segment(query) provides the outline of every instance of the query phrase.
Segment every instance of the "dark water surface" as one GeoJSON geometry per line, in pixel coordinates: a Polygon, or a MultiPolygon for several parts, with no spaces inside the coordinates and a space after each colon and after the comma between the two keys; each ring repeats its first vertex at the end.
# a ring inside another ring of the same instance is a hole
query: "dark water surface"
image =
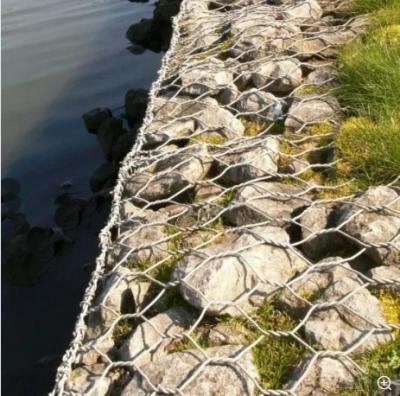
{"type": "MultiPolygon", "coordinates": [[[[146,51],[140,55],[131,54],[125,33],[129,26],[143,18],[151,17],[154,7],[154,0],[147,3],[132,3],[127,0],[2,0],[2,177],[15,177],[21,185],[22,212],[26,214],[31,225],[54,226],[54,200],[62,191],[60,184],[67,180],[73,182],[69,192],[84,198],[90,197],[89,178],[104,159],[94,136],[86,132],[81,119],[82,113],[95,107],[110,107],[116,115],[121,113],[125,92],[130,88],[147,88],[155,78],[160,64],[161,55],[146,51]]],[[[97,253],[98,232],[107,217],[107,207],[80,225],[74,236],[75,242],[68,245],[53,259],[47,272],[32,286],[21,287],[2,281],[2,394],[9,396],[20,395],[28,396],[44,395],[51,389],[58,358],[69,343],[75,319],[79,311],[79,304],[97,253]]]]}

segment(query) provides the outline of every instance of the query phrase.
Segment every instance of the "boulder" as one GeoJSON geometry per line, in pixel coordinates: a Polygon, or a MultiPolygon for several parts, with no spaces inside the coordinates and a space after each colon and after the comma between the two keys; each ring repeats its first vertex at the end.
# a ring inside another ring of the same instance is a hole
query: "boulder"
{"type": "Polygon", "coordinates": [[[106,162],[98,167],[93,174],[90,179],[90,187],[93,192],[99,192],[103,190],[111,189],[118,174],[118,165],[108,162],[106,162]]]}
{"type": "Polygon", "coordinates": [[[298,272],[304,270],[307,264],[300,254],[273,244],[289,244],[289,235],[280,228],[268,226],[249,230],[238,230],[224,236],[218,243],[210,244],[187,255],[174,266],[172,281],[179,281],[179,288],[184,299],[192,305],[200,309],[205,309],[208,315],[215,315],[228,314],[232,316],[240,316],[241,312],[235,307],[239,307],[246,312],[252,312],[264,301],[265,297],[269,297],[279,290],[279,285],[288,281],[298,272]]]}
{"type": "Polygon", "coordinates": [[[223,323],[219,323],[211,329],[208,334],[208,342],[210,346],[233,345],[244,345],[248,344],[250,337],[250,331],[243,326],[239,324],[234,325],[225,323],[221,322],[223,323]]]}
{"type": "Polygon", "coordinates": [[[357,246],[363,247],[368,246],[366,253],[379,265],[394,265],[399,266],[400,262],[400,216],[397,214],[400,210],[400,197],[396,189],[388,187],[381,186],[379,187],[371,187],[366,191],[353,199],[352,203],[343,205],[339,211],[339,217],[337,223],[347,235],[350,242],[357,246]]]}
{"type": "Polygon", "coordinates": [[[211,58],[183,66],[180,71],[180,76],[182,87],[182,92],[189,95],[196,96],[204,95],[213,96],[218,94],[223,89],[233,84],[233,76],[231,72],[225,68],[224,62],[215,58],[211,58]]]}
{"type": "Polygon", "coordinates": [[[314,304],[321,303],[337,303],[334,307],[316,309],[307,320],[304,327],[305,334],[309,341],[318,345],[321,350],[343,351],[357,344],[357,347],[351,352],[355,354],[363,353],[394,339],[390,329],[383,329],[387,324],[382,312],[379,301],[364,286],[364,282],[355,275],[351,277],[345,277],[328,287],[314,304]]]}
{"type": "Polygon", "coordinates": [[[250,185],[242,186],[235,194],[230,209],[224,213],[224,220],[230,224],[240,226],[240,225],[251,224],[262,222],[267,222],[271,225],[277,225],[281,226],[290,224],[292,213],[296,210],[304,206],[309,202],[309,198],[304,192],[302,188],[297,186],[275,182],[255,182],[250,185]]]}
{"type": "Polygon", "coordinates": [[[243,29],[243,17],[241,14],[241,21],[234,23],[231,27],[231,35],[236,44],[230,50],[232,56],[240,58],[241,61],[256,59],[275,53],[281,53],[294,44],[294,43],[302,33],[299,27],[290,23],[279,21],[269,20],[268,15],[264,15],[262,23],[254,17],[253,13],[249,13],[248,16],[252,22],[248,21],[250,27],[243,29]]]}
{"type": "Polygon", "coordinates": [[[342,237],[334,230],[327,232],[325,231],[331,228],[334,228],[335,214],[335,205],[331,204],[322,203],[320,204],[315,204],[309,207],[301,213],[301,217],[298,219],[301,229],[302,243],[301,248],[304,254],[311,259],[315,260],[331,252],[334,252],[339,249],[343,244],[342,237]]]}
{"type": "Polygon", "coordinates": [[[153,120],[147,129],[144,136],[145,140],[145,145],[149,146],[161,144],[173,139],[178,139],[187,138],[196,133],[203,136],[214,135],[220,136],[227,139],[232,139],[243,136],[244,128],[243,124],[228,111],[221,107],[215,99],[209,97],[202,99],[194,99],[182,97],[170,99],[164,97],[155,99],[155,110],[153,120]]]}
{"type": "Polygon", "coordinates": [[[108,375],[101,379],[102,373],[106,370],[106,365],[102,364],[95,364],[97,365],[79,367],[71,371],[69,378],[65,384],[66,391],[73,392],[80,395],[89,394],[92,396],[105,396],[108,394],[110,386],[112,382],[112,375],[108,375]]]}
{"type": "Polygon", "coordinates": [[[337,121],[340,117],[340,106],[336,99],[331,97],[318,97],[318,95],[309,95],[311,96],[297,97],[289,109],[287,117],[284,124],[286,130],[290,132],[297,133],[305,132],[308,127],[318,124],[337,121]]]}
{"type": "Polygon", "coordinates": [[[97,139],[100,146],[106,158],[109,159],[112,150],[115,144],[120,137],[126,133],[126,131],[123,127],[123,123],[121,119],[113,118],[115,117],[110,117],[103,122],[100,127],[97,133],[97,139]]]}
{"type": "Polygon", "coordinates": [[[338,356],[334,358],[330,357],[319,357],[315,359],[308,357],[303,358],[296,368],[289,374],[289,382],[286,384],[285,389],[291,389],[297,396],[326,396],[340,393],[348,388],[352,388],[355,382],[357,372],[355,366],[347,359],[338,356]],[[293,387],[298,383],[294,389],[293,387]]]}
{"type": "Polygon", "coordinates": [[[112,114],[110,109],[106,108],[95,108],[82,115],[85,126],[89,132],[94,134],[97,133],[98,129],[99,129],[103,122],[112,117],[112,114]]]}
{"type": "Polygon", "coordinates": [[[287,58],[289,59],[274,60],[264,63],[258,67],[251,76],[253,83],[257,88],[261,88],[267,91],[275,93],[288,93],[298,86],[302,83],[302,73],[301,64],[297,59],[287,58]]]}
{"type": "Polygon", "coordinates": [[[182,333],[193,318],[184,308],[178,307],[174,307],[144,322],[138,326],[131,335],[124,343],[119,350],[120,360],[132,362],[137,368],[151,362],[156,362],[168,353],[168,348],[173,341],[182,337],[182,333]]]}
{"type": "Polygon", "coordinates": [[[315,70],[311,71],[304,80],[304,85],[309,85],[324,88],[333,88],[338,87],[339,83],[338,78],[338,74],[337,70],[333,67],[328,65],[323,65],[315,68],[315,70]]]}
{"type": "Polygon", "coordinates": [[[271,122],[277,121],[283,117],[284,102],[276,97],[272,94],[255,89],[250,89],[241,94],[234,104],[235,107],[241,115],[246,115],[253,119],[258,119],[271,122]]]}
{"type": "Polygon", "coordinates": [[[144,171],[136,174],[126,182],[126,195],[140,202],[146,201],[149,202],[164,199],[171,198],[183,192],[204,178],[210,169],[212,160],[208,153],[207,144],[200,144],[187,147],[175,153],[172,153],[160,160],[155,162],[144,171]]]}
{"type": "Polygon", "coordinates": [[[243,144],[238,147],[229,148],[222,151],[221,155],[215,154],[217,171],[221,174],[221,178],[225,181],[232,184],[239,184],[254,179],[268,176],[276,174],[278,168],[279,146],[279,140],[273,136],[268,136],[265,138],[252,141],[247,147],[243,144]]]}
{"type": "Polygon", "coordinates": [[[285,20],[291,23],[298,24],[303,24],[310,25],[320,20],[322,16],[323,12],[320,6],[316,0],[304,0],[296,2],[294,5],[284,8],[283,13],[285,20]]]}
{"type": "Polygon", "coordinates": [[[154,393],[154,389],[168,389],[170,393],[182,393],[193,396],[212,396],[225,394],[232,396],[253,396],[255,392],[255,386],[253,380],[259,379],[250,351],[243,353],[243,346],[225,346],[206,349],[207,356],[210,360],[204,367],[200,367],[207,359],[200,350],[188,350],[167,355],[158,361],[141,367],[141,370],[147,379],[139,373],[135,373],[132,379],[122,391],[121,396],[149,396],[154,393]],[[192,378],[183,389],[182,384],[189,378],[192,378]],[[221,358],[231,359],[224,363],[219,362],[221,358]],[[242,352],[241,356],[237,360],[237,355],[242,352]],[[211,364],[214,359],[217,363],[211,364]],[[182,392],[177,390],[182,388],[182,392]]]}
{"type": "Polygon", "coordinates": [[[369,271],[367,275],[374,281],[378,283],[373,285],[372,288],[384,288],[393,290],[400,291],[400,267],[394,266],[381,266],[373,268],[369,271]]]}
{"type": "Polygon", "coordinates": [[[137,135],[137,129],[133,129],[121,135],[113,145],[111,149],[110,158],[114,163],[118,163],[124,159],[126,155],[130,152],[135,142],[137,135]]]}
{"type": "Polygon", "coordinates": [[[303,274],[290,283],[290,289],[286,287],[279,297],[279,303],[286,310],[288,309],[297,316],[302,316],[310,309],[313,302],[330,286],[344,278],[354,276],[354,271],[352,271],[350,265],[340,257],[331,257],[320,261],[315,264],[304,274],[303,274]]]}
{"type": "Polygon", "coordinates": [[[145,264],[154,263],[168,255],[168,235],[165,231],[167,217],[156,212],[145,210],[129,218],[129,222],[120,227],[120,234],[109,254],[108,260],[110,265],[114,265],[120,263],[130,263],[136,271],[140,271],[140,264],[145,264]]]}
{"type": "Polygon", "coordinates": [[[131,89],[126,92],[125,98],[125,109],[126,115],[130,124],[131,125],[137,123],[141,123],[144,118],[147,107],[148,99],[148,91],[144,89],[131,89]]]}

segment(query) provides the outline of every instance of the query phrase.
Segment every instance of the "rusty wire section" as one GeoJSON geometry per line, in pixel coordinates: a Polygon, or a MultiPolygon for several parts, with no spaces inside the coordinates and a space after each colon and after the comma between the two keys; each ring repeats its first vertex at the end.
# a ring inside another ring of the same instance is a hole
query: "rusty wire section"
{"type": "Polygon", "coordinates": [[[152,108],[136,148],[121,174],[110,229],[110,239],[103,243],[102,278],[86,317],[79,349],[68,355],[72,368],[60,374],[54,394],[129,395],[177,394],[182,395],[307,395],[321,388],[329,394],[354,385],[357,376],[365,372],[357,357],[394,339],[400,327],[388,317],[380,297],[383,292],[393,297],[399,289],[400,235],[400,202],[398,180],[387,186],[372,187],[356,193],[350,180],[335,181],[337,162],[334,151],[334,138],[345,112],[334,97],[338,82],[333,62],[339,46],[355,38],[365,26],[363,20],[346,16],[342,2],[306,0],[266,1],[245,0],[229,1],[188,0],[183,2],[172,51],[161,80],[153,93],[152,108]]]}

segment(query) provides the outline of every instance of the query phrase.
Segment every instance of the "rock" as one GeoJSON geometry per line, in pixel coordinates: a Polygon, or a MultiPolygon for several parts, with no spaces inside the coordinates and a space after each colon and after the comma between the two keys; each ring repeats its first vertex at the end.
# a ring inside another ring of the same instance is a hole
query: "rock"
{"type": "Polygon", "coordinates": [[[362,18],[355,18],[352,23],[339,26],[334,26],[322,27],[320,32],[304,33],[303,37],[298,36],[297,40],[293,40],[293,41],[288,49],[289,53],[294,54],[299,60],[305,60],[317,56],[321,58],[328,58],[336,56],[338,48],[343,45],[352,40],[365,29],[366,23],[362,18]]]}
{"type": "Polygon", "coordinates": [[[223,195],[223,188],[218,185],[209,183],[211,184],[204,184],[198,185],[196,186],[194,191],[195,197],[195,201],[198,202],[206,202],[215,201],[218,197],[222,197],[223,195]]]}
{"type": "Polygon", "coordinates": [[[154,163],[147,170],[133,176],[126,184],[126,195],[140,202],[144,201],[149,202],[169,198],[183,192],[204,178],[208,172],[211,166],[211,158],[208,153],[206,143],[189,146],[154,163]]]}
{"type": "Polygon", "coordinates": [[[237,110],[244,115],[248,115],[251,119],[260,119],[264,121],[274,122],[282,118],[283,114],[284,103],[273,95],[272,94],[255,89],[250,89],[240,95],[234,105],[237,110]]]}
{"type": "Polygon", "coordinates": [[[97,133],[97,139],[100,146],[106,158],[110,158],[111,150],[112,152],[113,147],[119,138],[126,132],[123,127],[123,123],[121,119],[116,118],[112,117],[105,120],[101,125],[97,133]]]}
{"type": "Polygon", "coordinates": [[[234,196],[230,209],[224,213],[224,220],[230,224],[240,226],[240,225],[251,224],[262,222],[267,222],[271,225],[288,225],[291,220],[291,216],[294,210],[298,209],[307,204],[309,200],[308,196],[304,192],[302,188],[292,185],[275,182],[256,182],[238,189],[234,196]]]}
{"type": "MultiPolygon", "coordinates": [[[[165,356],[157,362],[144,365],[141,369],[151,383],[158,389],[167,389],[172,393],[177,394],[183,380],[191,378],[195,371],[197,375],[182,389],[186,395],[199,396],[212,396],[225,394],[231,396],[251,396],[255,394],[255,386],[251,378],[258,379],[257,371],[250,351],[244,352],[237,361],[235,357],[242,351],[243,347],[224,346],[206,349],[207,355],[211,359],[231,358],[228,363],[208,364],[201,368],[197,374],[199,367],[206,359],[203,353],[198,350],[190,350],[175,353],[165,356]]],[[[147,380],[142,377],[140,373],[135,373],[132,379],[122,392],[120,396],[150,396],[154,389],[147,380]]]]}
{"type": "Polygon", "coordinates": [[[265,138],[252,141],[247,147],[243,144],[238,147],[234,147],[229,149],[223,149],[221,157],[216,153],[216,167],[223,180],[229,183],[238,184],[251,180],[276,174],[278,168],[279,146],[279,141],[276,137],[268,136],[265,138]]]}
{"type": "Polygon", "coordinates": [[[400,267],[392,266],[380,266],[374,268],[369,271],[368,276],[374,281],[378,282],[378,285],[373,285],[372,288],[385,288],[400,291],[400,267]]]}
{"type": "Polygon", "coordinates": [[[312,24],[318,21],[322,16],[323,12],[321,8],[316,0],[303,0],[283,10],[284,17],[288,22],[298,24],[312,24]]]}
{"type": "Polygon", "coordinates": [[[357,374],[355,366],[352,365],[348,359],[339,356],[334,358],[328,357],[319,357],[314,360],[311,358],[303,358],[297,367],[289,374],[290,378],[288,383],[284,389],[290,389],[299,381],[300,381],[295,390],[296,395],[301,396],[325,396],[339,393],[353,387],[357,374]]]}
{"type": "Polygon", "coordinates": [[[233,76],[231,72],[225,68],[224,62],[214,58],[199,61],[188,65],[184,65],[180,72],[182,87],[182,92],[189,95],[197,96],[204,95],[213,96],[218,94],[223,89],[233,84],[233,76]]]}
{"type": "Polygon", "coordinates": [[[164,98],[157,98],[155,101],[155,110],[154,119],[146,130],[144,138],[147,146],[163,144],[171,139],[187,138],[195,133],[200,134],[205,137],[216,135],[228,139],[233,139],[242,136],[245,128],[241,122],[237,119],[228,111],[219,106],[218,102],[214,98],[194,99],[181,97],[172,99],[164,98]]]}
{"type": "Polygon", "coordinates": [[[304,85],[309,85],[318,87],[323,88],[334,88],[339,86],[338,73],[336,69],[331,66],[327,65],[323,65],[318,67],[309,74],[307,76],[304,81],[304,85]]]}
{"type": "Polygon", "coordinates": [[[106,108],[95,108],[82,115],[85,126],[87,129],[89,133],[93,133],[93,134],[97,133],[98,129],[99,129],[103,122],[112,117],[112,113],[110,109],[106,108]]]}
{"type": "Polygon", "coordinates": [[[325,231],[331,228],[334,228],[335,220],[335,206],[331,204],[320,203],[309,207],[301,213],[301,217],[297,220],[300,224],[301,228],[302,243],[301,248],[305,255],[311,259],[315,260],[330,252],[334,252],[340,249],[343,244],[343,240],[339,233],[334,230],[327,232],[325,231]]]}
{"type": "Polygon", "coordinates": [[[284,248],[273,246],[275,242],[279,244],[289,244],[289,235],[280,228],[267,226],[249,230],[235,231],[225,236],[222,240],[199,249],[194,253],[187,255],[175,265],[172,280],[180,282],[179,287],[184,299],[192,305],[200,309],[205,309],[208,315],[228,314],[236,317],[242,313],[235,307],[238,306],[247,312],[251,312],[263,302],[264,298],[270,296],[279,289],[279,285],[286,282],[298,272],[305,269],[306,263],[301,257],[284,248]],[[252,295],[245,295],[253,290],[252,295]],[[236,250],[241,252],[235,254],[236,250]],[[265,240],[274,242],[264,242],[265,240]]]}
{"type": "Polygon", "coordinates": [[[390,330],[381,328],[387,325],[382,313],[378,299],[371,294],[367,289],[362,287],[364,282],[355,275],[352,277],[345,277],[327,288],[322,295],[315,303],[338,302],[335,307],[318,309],[307,319],[304,329],[306,336],[310,342],[318,344],[319,348],[323,350],[342,351],[354,346],[357,342],[362,342],[351,352],[356,354],[363,353],[376,347],[381,344],[391,341],[393,337],[390,330]],[[339,302],[346,296],[348,296],[340,305],[339,302]],[[373,333],[369,334],[372,329],[373,333]]]}
{"type": "Polygon", "coordinates": [[[291,287],[284,290],[279,297],[278,303],[298,316],[303,316],[310,307],[314,300],[318,298],[328,287],[346,277],[354,277],[354,271],[352,271],[350,265],[340,257],[329,257],[314,264],[312,268],[307,271],[304,275],[300,276],[288,285],[291,287]],[[308,303],[304,300],[310,301],[308,303]]]}
{"type": "Polygon", "coordinates": [[[125,107],[126,115],[130,124],[131,125],[137,123],[141,123],[145,115],[147,107],[148,99],[148,91],[144,89],[129,89],[125,96],[125,107]]]}
{"type": "Polygon", "coordinates": [[[233,345],[244,345],[248,344],[250,336],[250,332],[244,326],[240,325],[227,324],[222,322],[218,324],[209,331],[208,338],[208,342],[210,346],[233,345]]]}
{"type": "Polygon", "coordinates": [[[174,340],[182,336],[183,329],[189,325],[192,318],[190,314],[183,308],[179,307],[175,307],[148,320],[139,325],[128,339],[124,343],[119,350],[120,360],[132,362],[137,367],[141,367],[146,364],[152,362],[156,362],[168,353],[168,348],[174,340]]]}
{"type": "Polygon", "coordinates": [[[51,260],[55,253],[55,239],[53,230],[50,228],[39,227],[35,226],[30,229],[27,235],[27,242],[28,250],[31,256],[32,260],[39,263],[45,263],[51,260]]]}
{"type": "Polygon", "coordinates": [[[99,192],[103,190],[110,189],[114,184],[115,179],[118,174],[118,165],[108,162],[106,162],[96,169],[94,173],[90,179],[90,187],[93,192],[99,192]]]}
{"type": "Polygon", "coordinates": [[[306,131],[308,127],[318,124],[337,121],[340,116],[340,106],[336,99],[329,97],[318,98],[314,95],[310,95],[310,97],[302,97],[297,99],[290,108],[284,125],[286,130],[290,132],[299,133],[306,131]]]}
{"type": "Polygon", "coordinates": [[[400,212],[400,198],[398,193],[395,189],[388,187],[381,186],[379,187],[371,187],[366,191],[360,195],[354,198],[351,204],[343,205],[339,212],[339,218],[337,223],[348,236],[351,243],[359,247],[369,246],[366,252],[377,265],[394,265],[399,266],[400,262],[400,238],[398,238],[400,230],[400,218],[395,212],[400,212]]]}
{"type": "Polygon", "coordinates": [[[301,84],[302,80],[302,73],[301,64],[297,59],[290,59],[274,60],[264,63],[255,70],[251,77],[254,84],[257,88],[262,88],[267,91],[275,93],[288,93],[301,84]]]}
{"type": "Polygon", "coordinates": [[[133,129],[121,135],[118,139],[113,145],[111,151],[110,157],[112,161],[118,163],[124,159],[126,155],[130,152],[135,142],[137,135],[137,130],[133,129]]]}
{"type": "Polygon", "coordinates": [[[141,19],[138,23],[131,25],[126,33],[126,36],[128,40],[137,45],[141,45],[146,42],[150,34],[153,23],[153,19],[141,19]]]}
{"type": "Polygon", "coordinates": [[[155,22],[166,24],[171,24],[171,19],[179,12],[181,0],[159,0],[154,10],[153,17],[155,22]]]}
{"type": "Polygon", "coordinates": [[[239,90],[235,84],[231,84],[220,90],[218,94],[216,96],[217,101],[221,104],[230,107],[236,100],[240,95],[240,91],[239,90]]]}
{"type": "Polygon", "coordinates": [[[84,200],[66,195],[65,198],[59,201],[60,205],[56,210],[54,218],[57,225],[64,230],[71,230],[79,225],[81,221],[81,213],[84,206],[84,200]]]}
{"type": "Polygon", "coordinates": [[[234,23],[231,27],[231,37],[235,40],[235,44],[230,51],[233,57],[237,57],[242,61],[257,59],[270,55],[271,53],[281,53],[293,45],[297,37],[302,35],[300,28],[292,24],[286,22],[269,20],[269,16],[264,15],[262,23],[254,17],[254,13],[249,13],[248,16],[252,22],[248,22],[250,27],[243,29],[243,14],[238,22],[234,23]],[[236,30],[240,33],[235,34],[236,30]]]}
{"type": "Polygon", "coordinates": [[[129,262],[135,268],[139,264],[145,264],[154,263],[168,255],[168,236],[165,232],[166,216],[156,212],[146,210],[131,217],[129,222],[120,227],[120,234],[109,256],[109,263],[112,265],[120,262],[124,263],[129,262]]]}
{"type": "Polygon", "coordinates": [[[71,371],[70,376],[65,385],[66,390],[71,392],[75,392],[80,395],[86,394],[90,394],[92,396],[106,396],[109,390],[112,380],[109,374],[103,378],[101,378],[102,373],[106,370],[106,365],[102,364],[95,364],[97,365],[79,367],[71,371]]]}
{"type": "Polygon", "coordinates": [[[26,216],[22,213],[11,213],[2,221],[1,226],[1,236],[2,240],[8,240],[18,235],[23,234],[27,234],[30,229],[30,225],[26,218],[26,216]]]}

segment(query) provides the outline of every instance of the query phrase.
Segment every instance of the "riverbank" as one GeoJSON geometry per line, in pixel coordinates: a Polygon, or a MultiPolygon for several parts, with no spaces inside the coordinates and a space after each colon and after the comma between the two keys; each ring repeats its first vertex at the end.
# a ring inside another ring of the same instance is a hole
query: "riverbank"
{"type": "Polygon", "coordinates": [[[341,106],[338,93],[345,87],[337,69],[339,52],[348,43],[363,39],[368,32],[369,21],[338,2],[306,0],[266,4],[246,0],[230,1],[184,0],[177,18],[170,51],[164,60],[158,81],[153,85],[148,110],[135,147],[125,158],[114,194],[114,203],[108,224],[101,234],[102,251],[88,287],[72,344],[58,373],[54,396],[70,392],[127,395],[180,392],[194,395],[224,393],[231,395],[333,393],[339,391],[355,395],[369,387],[375,390],[377,375],[397,375],[392,362],[398,345],[400,276],[399,271],[400,193],[396,178],[364,186],[347,179],[339,181],[343,158],[335,143],[352,109],[341,106]],[[376,371],[377,359],[387,362],[376,371]]]}

